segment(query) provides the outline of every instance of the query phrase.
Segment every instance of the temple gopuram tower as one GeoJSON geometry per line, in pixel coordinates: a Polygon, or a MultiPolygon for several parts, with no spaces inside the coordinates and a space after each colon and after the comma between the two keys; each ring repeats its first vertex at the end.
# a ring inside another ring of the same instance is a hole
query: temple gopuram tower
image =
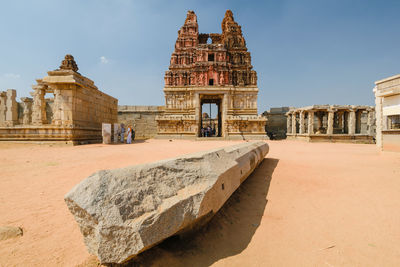
{"type": "Polygon", "coordinates": [[[213,103],[218,107],[217,118],[215,123],[216,135],[228,139],[267,139],[265,132],[266,118],[258,115],[257,110],[257,73],[253,70],[250,53],[247,49],[245,40],[242,34],[241,27],[235,22],[231,11],[227,10],[222,21],[222,34],[216,33],[205,34],[198,31],[197,15],[192,11],[188,11],[185,23],[178,32],[178,37],[171,58],[169,69],[165,74],[165,85],[164,90],[166,103],[164,115],[156,117],[158,125],[158,137],[173,138],[195,138],[201,136],[201,128],[207,126],[208,122],[203,115],[203,104],[213,103]]]}

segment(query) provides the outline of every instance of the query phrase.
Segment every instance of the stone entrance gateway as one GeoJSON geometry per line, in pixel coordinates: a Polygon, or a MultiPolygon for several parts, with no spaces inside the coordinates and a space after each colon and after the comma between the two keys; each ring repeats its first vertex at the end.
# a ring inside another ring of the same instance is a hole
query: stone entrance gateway
{"type": "MultiPolygon", "coordinates": [[[[199,129],[206,126],[207,125],[216,126],[216,135],[217,137],[221,137],[223,136],[222,131],[222,107],[223,95],[200,95],[200,122],[199,129]],[[216,122],[213,121],[211,117],[211,110],[209,115],[210,117],[208,122],[206,118],[203,118],[203,113],[208,111],[202,109],[204,104],[216,104],[217,108],[217,118],[216,122]],[[215,125],[211,125],[212,123],[217,124],[215,125]]],[[[199,131],[198,135],[200,138],[201,134],[199,131]]]]}
{"type": "Polygon", "coordinates": [[[257,114],[257,97],[258,93],[257,80],[257,73],[253,70],[250,54],[247,50],[246,43],[242,34],[241,28],[234,20],[232,12],[228,9],[222,22],[222,34],[215,33],[207,34],[199,34],[197,21],[197,17],[193,11],[189,11],[184,24],[179,31],[175,46],[175,50],[172,54],[169,69],[165,74],[165,85],[164,90],[166,106],[165,104],[165,113],[156,117],[158,128],[158,138],[187,138],[192,139],[199,137],[202,125],[203,127],[202,108],[203,103],[213,103],[218,105],[218,136],[228,139],[268,139],[265,132],[266,118],[257,114]],[[207,42],[211,37],[211,43],[207,42]]]}

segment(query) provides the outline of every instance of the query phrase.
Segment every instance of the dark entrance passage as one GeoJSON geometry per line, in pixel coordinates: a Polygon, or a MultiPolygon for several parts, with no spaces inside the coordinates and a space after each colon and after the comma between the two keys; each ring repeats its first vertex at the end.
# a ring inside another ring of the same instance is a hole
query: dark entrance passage
{"type": "Polygon", "coordinates": [[[222,135],[221,131],[222,127],[221,108],[221,99],[212,97],[209,98],[205,97],[201,99],[200,112],[201,116],[200,117],[200,126],[199,137],[221,137],[222,135]]]}

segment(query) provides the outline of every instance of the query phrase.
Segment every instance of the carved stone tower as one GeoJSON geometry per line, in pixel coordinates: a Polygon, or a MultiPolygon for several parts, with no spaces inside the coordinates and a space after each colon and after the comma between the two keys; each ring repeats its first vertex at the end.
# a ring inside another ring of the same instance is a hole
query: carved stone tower
{"type": "Polygon", "coordinates": [[[202,115],[202,105],[208,103],[214,103],[218,106],[217,127],[217,135],[229,139],[241,139],[247,137],[251,139],[266,138],[264,127],[266,122],[264,117],[257,115],[257,73],[253,70],[250,53],[247,49],[241,28],[234,20],[232,12],[228,9],[222,22],[222,34],[214,33],[209,34],[199,33],[196,13],[188,11],[185,23],[178,32],[178,37],[171,58],[169,69],[165,74],[165,85],[164,90],[166,101],[165,114],[157,118],[159,137],[191,138],[200,136],[200,130],[204,125],[202,115]],[[212,43],[207,43],[210,38],[212,43]]]}

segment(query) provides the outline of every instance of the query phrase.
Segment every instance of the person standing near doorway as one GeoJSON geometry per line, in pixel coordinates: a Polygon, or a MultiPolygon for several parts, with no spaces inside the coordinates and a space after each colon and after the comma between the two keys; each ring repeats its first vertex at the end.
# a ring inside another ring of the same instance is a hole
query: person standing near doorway
{"type": "Polygon", "coordinates": [[[131,126],[128,126],[127,133],[127,144],[131,144],[132,142],[132,130],[131,126]]]}

